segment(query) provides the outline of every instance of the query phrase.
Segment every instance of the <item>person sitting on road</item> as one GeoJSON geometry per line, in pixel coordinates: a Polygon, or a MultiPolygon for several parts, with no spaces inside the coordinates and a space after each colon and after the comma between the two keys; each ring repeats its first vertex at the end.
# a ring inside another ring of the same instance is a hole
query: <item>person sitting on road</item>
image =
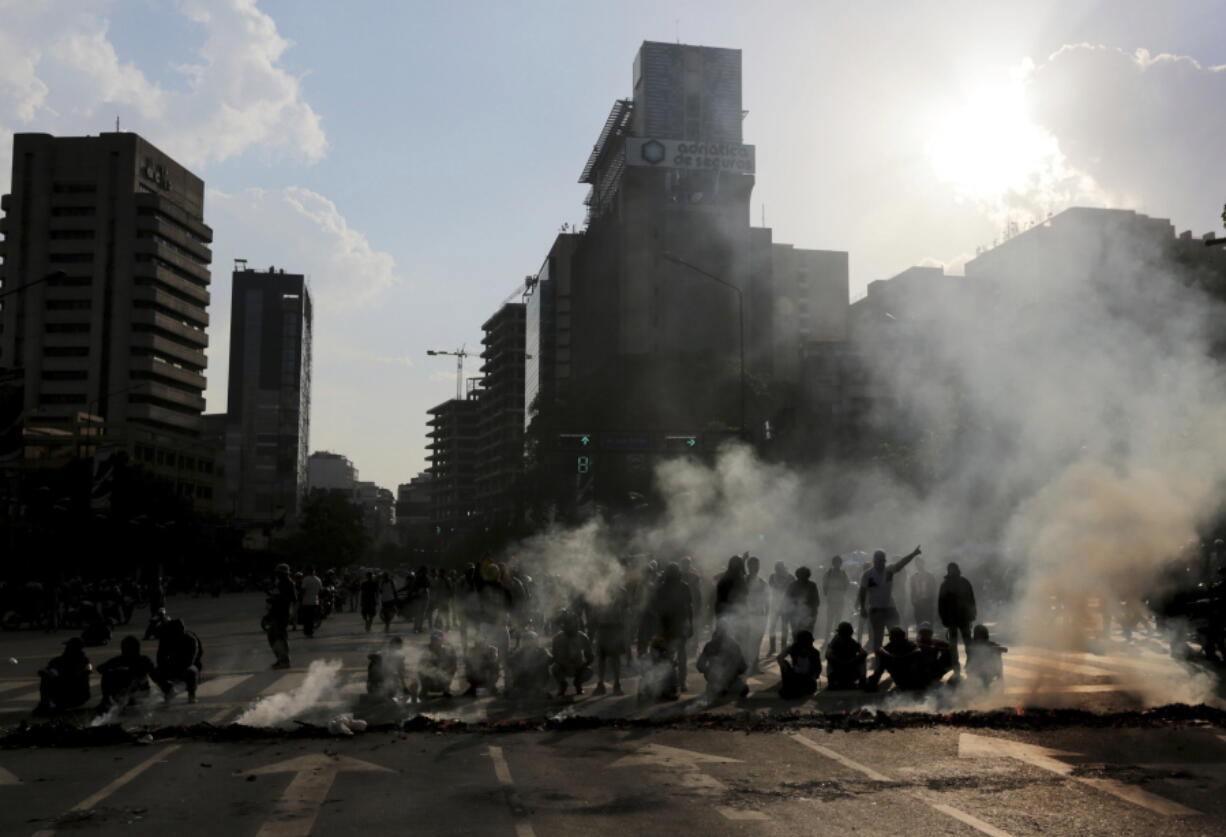
{"type": "Polygon", "coordinates": [[[553,661],[551,655],[541,644],[538,633],[528,630],[523,636],[520,646],[510,654],[509,667],[512,682],[511,690],[514,695],[522,697],[538,697],[549,692],[550,680],[550,671],[553,661]]]}
{"type": "Polygon", "coordinates": [[[152,660],[141,653],[140,639],[133,635],[127,635],[121,642],[121,654],[102,663],[97,667],[101,680],[102,700],[97,710],[100,716],[113,710],[121,711],[136,698],[146,694],[150,691],[150,678],[155,675],[156,668],[152,660]]]}
{"type": "Polygon", "coordinates": [[[450,687],[458,666],[455,652],[445,641],[445,633],[440,630],[432,630],[428,647],[424,651],[420,664],[419,677],[422,697],[438,691],[444,697],[451,697],[450,687]]]}
{"type": "Polygon", "coordinates": [[[40,700],[34,711],[35,714],[48,714],[78,707],[90,700],[90,676],[93,668],[84,651],[84,642],[77,636],[65,641],[63,653],[50,661],[47,667],[38,672],[40,679],[40,700]]]}
{"type": "Polygon", "coordinates": [[[390,701],[407,696],[416,696],[417,689],[412,687],[408,681],[402,638],[398,636],[391,636],[384,652],[368,653],[367,680],[367,695],[369,699],[377,701],[390,701]]]}
{"type": "Polygon", "coordinates": [[[155,611],[150,620],[146,628],[143,638],[144,640],[157,639],[160,637],[160,632],[168,620],[166,608],[162,607],[155,611]]]}
{"type": "Polygon", "coordinates": [[[199,637],[193,632],[187,630],[182,620],[177,618],[168,621],[162,633],[156,655],[157,663],[155,679],[167,702],[174,696],[174,682],[184,682],[189,703],[196,703],[196,691],[202,669],[203,649],[199,637]]]}
{"type": "MultiPolygon", "coordinates": [[[[889,674],[896,688],[905,691],[919,691],[927,686],[927,680],[923,675],[921,668],[922,660],[918,646],[908,638],[905,629],[895,626],[888,630],[888,640],[880,651],[883,671],[889,674]]],[[[875,672],[870,679],[870,686],[875,688],[880,678],[881,672],[875,672]]]]}
{"type": "Polygon", "coordinates": [[[464,694],[467,698],[476,696],[479,688],[487,688],[492,692],[496,690],[500,671],[498,652],[497,648],[487,641],[482,640],[478,635],[470,645],[465,660],[465,677],[470,686],[464,694]]]}
{"type": "Polygon", "coordinates": [[[801,630],[796,633],[794,642],[776,658],[781,671],[780,697],[787,700],[811,696],[817,691],[818,679],[822,669],[821,656],[814,644],[813,634],[808,630],[801,630]]]}
{"type": "Polygon", "coordinates": [[[669,650],[675,644],[662,636],[655,636],[649,645],[647,655],[640,660],[640,676],[638,696],[641,701],[673,701],[679,698],[676,662],[669,650]]]}
{"type": "Polygon", "coordinates": [[[1003,663],[1002,656],[1008,649],[990,640],[989,631],[985,625],[974,625],[971,642],[967,647],[967,659],[966,674],[970,681],[986,688],[1003,677],[1003,663]]]}
{"type": "Polygon", "coordinates": [[[866,668],[867,653],[854,637],[853,627],[849,622],[843,621],[838,624],[835,635],[827,644],[825,650],[827,670],[827,690],[840,690],[863,689],[866,685],[866,668]]]}
{"type": "Polygon", "coordinates": [[[715,698],[726,696],[744,697],[748,695],[749,688],[743,677],[748,667],[741,649],[726,626],[721,624],[702,650],[696,663],[697,670],[706,678],[708,696],[715,698]]]}
{"type": "Polygon", "coordinates": [[[924,622],[919,625],[917,644],[921,659],[919,670],[922,679],[926,681],[925,689],[939,683],[952,668],[951,649],[948,643],[942,640],[934,638],[932,625],[928,622],[924,622]]]}
{"type": "Polygon", "coordinates": [[[591,642],[587,635],[579,630],[577,618],[569,613],[561,620],[562,628],[552,639],[552,654],[553,662],[551,674],[558,687],[558,697],[565,697],[568,680],[572,682],[577,695],[583,695],[583,684],[591,677],[594,658],[591,642]]]}

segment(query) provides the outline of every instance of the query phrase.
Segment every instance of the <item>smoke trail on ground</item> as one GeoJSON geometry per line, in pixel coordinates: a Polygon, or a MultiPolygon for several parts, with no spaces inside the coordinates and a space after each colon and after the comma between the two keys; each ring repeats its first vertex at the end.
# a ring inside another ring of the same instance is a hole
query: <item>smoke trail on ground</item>
{"type": "Polygon", "coordinates": [[[310,712],[326,703],[340,701],[342,660],[312,660],[302,683],[294,689],[264,697],[243,712],[235,722],[241,725],[260,727],[270,727],[285,724],[310,712]]]}

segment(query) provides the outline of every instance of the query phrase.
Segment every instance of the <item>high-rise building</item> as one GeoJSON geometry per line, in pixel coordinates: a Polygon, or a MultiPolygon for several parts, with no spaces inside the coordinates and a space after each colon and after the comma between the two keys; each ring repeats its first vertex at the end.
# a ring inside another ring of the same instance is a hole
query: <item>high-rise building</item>
{"type": "Polygon", "coordinates": [[[213,448],[202,441],[212,230],[203,222],[204,182],[136,134],[119,132],[90,137],[55,137],[44,134],[15,135],[11,192],[0,201],[3,263],[0,274],[7,295],[0,318],[0,367],[21,371],[21,419],[27,437],[44,440],[27,446],[26,460],[41,458],[60,441],[63,456],[88,455],[98,446],[126,451],[130,458],[175,483],[175,491],[206,507],[213,502],[213,448]]]}
{"type": "Polygon", "coordinates": [[[522,303],[505,303],[483,324],[482,385],[479,391],[479,410],[474,497],[485,527],[506,527],[515,521],[517,505],[516,484],[523,471],[524,453],[525,336],[526,306],[522,303]]]}
{"type": "Polygon", "coordinates": [[[475,502],[475,483],[477,468],[477,446],[479,439],[479,403],[477,394],[473,391],[466,399],[450,399],[430,409],[428,415],[430,460],[431,490],[431,515],[436,534],[444,540],[474,532],[480,518],[475,502]]]}
{"type": "Polygon", "coordinates": [[[236,518],[255,521],[291,520],[296,516],[307,482],[311,379],[312,317],[311,298],[305,277],[270,267],[267,271],[250,270],[242,261],[233,273],[226,443],[227,496],[236,518]]]}
{"type": "Polygon", "coordinates": [[[353,497],[358,479],[358,471],[351,461],[341,454],[325,451],[317,451],[310,454],[308,462],[307,490],[311,492],[318,491],[327,491],[340,493],[347,497],[353,497]]]}

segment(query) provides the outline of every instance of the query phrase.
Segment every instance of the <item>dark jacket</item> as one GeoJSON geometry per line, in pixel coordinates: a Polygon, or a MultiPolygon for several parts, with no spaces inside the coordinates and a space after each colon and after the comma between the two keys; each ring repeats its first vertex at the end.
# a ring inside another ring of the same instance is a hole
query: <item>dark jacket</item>
{"type": "Polygon", "coordinates": [[[977,616],[974,592],[970,582],[962,576],[950,574],[946,576],[941,585],[938,595],[938,612],[942,625],[948,628],[966,625],[974,622],[977,616]]]}

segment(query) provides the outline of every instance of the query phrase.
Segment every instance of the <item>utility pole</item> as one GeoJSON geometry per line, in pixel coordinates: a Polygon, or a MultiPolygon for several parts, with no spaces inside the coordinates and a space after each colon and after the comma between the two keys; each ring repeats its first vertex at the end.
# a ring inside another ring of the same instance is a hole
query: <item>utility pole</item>
{"type": "Polygon", "coordinates": [[[462,400],[463,368],[464,358],[468,357],[470,353],[466,352],[466,344],[461,346],[458,350],[427,350],[427,356],[455,356],[457,365],[456,392],[456,400],[462,400]]]}

